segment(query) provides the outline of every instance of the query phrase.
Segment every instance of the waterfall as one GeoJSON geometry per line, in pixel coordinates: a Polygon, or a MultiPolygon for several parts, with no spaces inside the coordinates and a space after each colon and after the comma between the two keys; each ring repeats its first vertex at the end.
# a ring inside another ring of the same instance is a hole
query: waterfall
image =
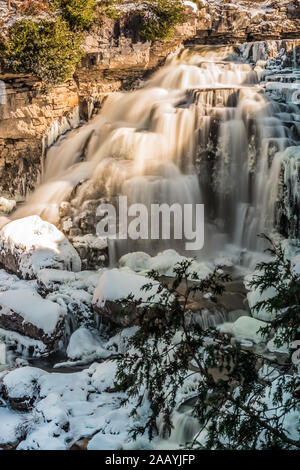
{"type": "MultiPolygon", "coordinates": [[[[77,221],[83,205],[88,201],[114,201],[118,195],[126,195],[130,203],[142,203],[148,206],[154,203],[205,204],[206,220],[205,245],[201,255],[208,256],[231,245],[255,252],[263,249],[256,235],[262,232],[270,233],[275,227],[275,214],[284,150],[295,142],[290,124],[284,124],[287,120],[296,122],[296,106],[275,102],[267,92],[258,70],[245,61],[249,55],[256,60],[265,58],[268,48],[256,45],[241,50],[238,57],[234,46],[218,47],[204,46],[184,49],[146,82],[141,89],[126,93],[114,93],[108,97],[99,116],[62,139],[48,151],[42,184],[32,195],[25,206],[16,212],[15,217],[22,217],[34,213],[56,224],[61,221],[60,204],[65,201],[70,202],[70,212],[63,216],[81,231],[77,221]]],[[[131,243],[115,243],[112,249],[118,259],[124,252],[142,250],[151,253],[171,246],[182,252],[182,243],[145,240],[131,243]]]]}

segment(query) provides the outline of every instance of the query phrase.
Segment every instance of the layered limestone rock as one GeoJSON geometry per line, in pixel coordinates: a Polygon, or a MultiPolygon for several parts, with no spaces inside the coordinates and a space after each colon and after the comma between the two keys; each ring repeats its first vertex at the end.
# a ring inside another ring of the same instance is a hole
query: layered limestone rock
{"type": "Polygon", "coordinates": [[[0,74],[0,79],[2,83],[2,105],[0,99],[0,168],[1,172],[0,181],[1,194],[18,198],[24,196],[34,188],[42,171],[45,149],[54,142],[60,134],[78,125],[79,120],[78,105],[79,101],[76,84],[72,81],[54,88],[46,94],[37,78],[27,75],[0,74]]]}

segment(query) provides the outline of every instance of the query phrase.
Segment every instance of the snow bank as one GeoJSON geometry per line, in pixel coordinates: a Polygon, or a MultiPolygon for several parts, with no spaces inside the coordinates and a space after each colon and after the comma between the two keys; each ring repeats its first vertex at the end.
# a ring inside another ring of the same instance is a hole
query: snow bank
{"type": "Polygon", "coordinates": [[[65,269],[69,271],[81,271],[81,261],[79,256],[75,249],[61,232],[53,225],[43,220],[37,216],[31,216],[25,218],[16,220],[6,225],[0,232],[0,262],[9,270],[14,272],[24,278],[34,278],[40,269],[45,268],[65,269]]]}

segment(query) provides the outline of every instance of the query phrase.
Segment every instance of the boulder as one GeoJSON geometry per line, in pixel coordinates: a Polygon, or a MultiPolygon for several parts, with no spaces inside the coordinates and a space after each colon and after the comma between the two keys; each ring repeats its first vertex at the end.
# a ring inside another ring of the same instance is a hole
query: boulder
{"type": "Polygon", "coordinates": [[[16,274],[25,279],[34,279],[39,270],[45,268],[51,268],[79,272],[81,269],[81,261],[77,252],[64,235],[53,225],[43,220],[37,216],[32,216],[16,220],[6,225],[0,232],[0,261],[6,269],[16,274]]]}
{"type": "Polygon", "coordinates": [[[65,329],[65,323],[64,310],[56,303],[43,299],[35,290],[28,289],[9,290],[0,294],[0,328],[4,330],[12,331],[31,339],[41,341],[45,346],[45,354],[50,353],[58,349],[63,338],[65,329]]]}

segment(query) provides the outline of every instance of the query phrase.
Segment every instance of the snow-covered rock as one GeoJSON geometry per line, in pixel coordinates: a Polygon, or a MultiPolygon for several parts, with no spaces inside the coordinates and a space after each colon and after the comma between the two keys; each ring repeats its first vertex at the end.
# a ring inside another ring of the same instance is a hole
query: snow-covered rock
{"type": "Polygon", "coordinates": [[[61,284],[65,284],[76,280],[76,275],[74,272],[62,270],[52,269],[41,269],[37,274],[37,279],[40,286],[48,290],[54,290],[58,289],[61,284]]]}
{"type": "Polygon", "coordinates": [[[142,252],[133,252],[122,256],[119,261],[119,265],[122,269],[122,267],[127,267],[131,269],[132,271],[139,272],[148,270],[150,266],[151,257],[149,254],[142,252]]]}
{"type": "Polygon", "coordinates": [[[141,300],[142,303],[147,302],[150,297],[153,296],[151,301],[155,302],[159,302],[161,298],[161,294],[156,293],[160,283],[152,281],[148,278],[137,274],[116,269],[108,270],[103,273],[95,290],[93,298],[93,306],[95,311],[100,314],[101,320],[112,326],[132,326],[136,318],[136,311],[133,303],[133,308],[129,305],[126,310],[126,314],[120,315],[120,307],[117,302],[121,300],[127,299],[129,295],[133,295],[133,300],[141,300]],[[154,285],[148,291],[142,290],[142,287],[149,284],[154,285]]]}
{"type": "Polygon", "coordinates": [[[38,385],[38,380],[45,372],[40,369],[29,367],[25,367],[23,368],[19,368],[12,371],[5,375],[3,379],[4,396],[9,402],[13,409],[20,410],[27,410],[31,408],[35,399],[38,395],[39,388],[38,385]]]}
{"type": "Polygon", "coordinates": [[[232,331],[235,336],[240,339],[247,339],[257,343],[263,342],[265,340],[259,330],[267,325],[267,323],[250,317],[242,316],[236,320],[233,324],[232,331]]]}
{"type": "Polygon", "coordinates": [[[16,412],[8,409],[9,408],[4,408],[0,407],[0,449],[2,445],[12,445],[18,442],[18,441],[21,436],[21,426],[25,421],[23,416],[16,412]]]}
{"type": "Polygon", "coordinates": [[[61,232],[53,225],[43,220],[37,216],[31,216],[25,218],[16,220],[4,226],[0,232],[0,262],[9,270],[26,279],[32,279],[36,277],[38,271],[43,268],[63,269],[76,272],[81,270],[81,261],[79,256],[75,249],[61,232]]]}
{"type": "Polygon", "coordinates": [[[64,312],[61,307],[57,304],[48,300],[43,299],[36,291],[29,289],[20,289],[16,290],[10,290],[0,293],[0,329],[9,330],[30,338],[41,341],[45,344],[49,352],[55,350],[58,346],[61,339],[64,333],[64,312]]]}

